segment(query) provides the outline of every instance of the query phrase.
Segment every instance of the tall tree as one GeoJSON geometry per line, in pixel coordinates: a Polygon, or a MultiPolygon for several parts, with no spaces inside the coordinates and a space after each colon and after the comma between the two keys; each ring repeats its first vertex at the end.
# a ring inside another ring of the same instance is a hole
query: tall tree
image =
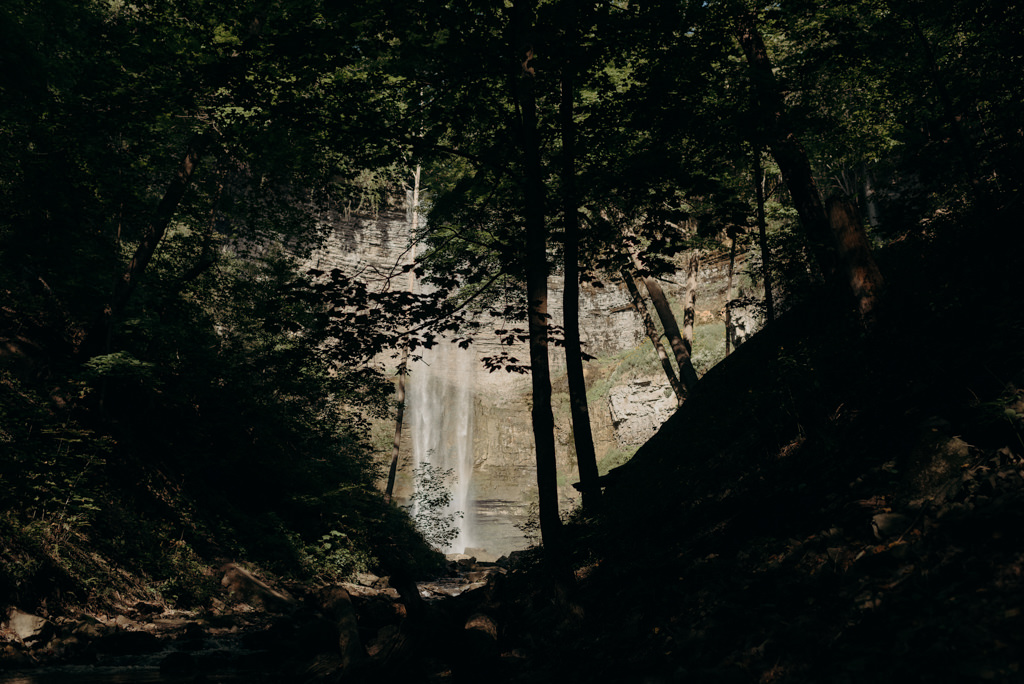
{"type": "Polygon", "coordinates": [[[549,341],[547,227],[545,215],[545,191],[537,117],[537,68],[531,64],[535,57],[533,10],[528,0],[515,0],[513,4],[512,46],[518,67],[515,77],[514,106],[517,116],[515,124],[522,155],[520,182],[523,194],[526,238],[525,266],[532,393],[532,421],[535,444],[539,503],[539,519],[544,546],[554,561],[559,561],[562,553],[562,527],[558,510],[557,469],[554,435],[554,420],[551,405],[551,387],[548,345],[549,341]]]}
{"type": "Polygon", "coordinates": [[[575,55],[579,36],[577,4],[575,0],[564,0],[565,20],[561,74],[559,116],[562,142],[561,189],[563,229],[564,265],[563,313],[564,343],[574,441],[584,507],[591,508],[596,504],[600,494],[597,463],[590,418],[583,364],[579,320],[579,293],[580,273],[579,234],[580,230],[579,203],[576,187],[576,126],[574,108],[576,93],[575,55]]]}

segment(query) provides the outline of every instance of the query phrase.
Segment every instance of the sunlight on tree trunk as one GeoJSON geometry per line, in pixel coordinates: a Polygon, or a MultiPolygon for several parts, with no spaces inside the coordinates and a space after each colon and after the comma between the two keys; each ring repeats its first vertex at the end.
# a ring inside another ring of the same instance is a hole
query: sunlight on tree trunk
{"type": "Polygon", "coordinates": [[[661,342],[659,333],[636,284],[636,276],[628,269],[622,269],[621,276],[630,294],[632,304],[635,311],[641,318],[647,335],[656,351],[669,383],[672,388],[677,400],[677,406],[682,406],[684,399],[684,391],[677,377],[669,356],[661,342]]]}
{"type": "Polygon", "coordinates": [[[834,234],[841,260],[841,266],[862,321],[869,328],[874,322],[877,308],[884,284],[882,275],[873,257],[870,244],[855,206],[848,200],[834,196],[827,203],[828,216],[834,234]]]}
{"type": "Polygon", "coordinates": [[[684,309],[682,339],[687,351],[688,358],[692,358],[692,351],[695,319],[699,266],[699,250],[692,250],[686,259],[686,292],[684,300],[684,309]]]}
{"type": "MultiPolygon", "coordinates": [[[[672,349],[679,370],[679,374],[686,391],[692,391],[698,382],[698,378],[691,362],[689,350],[685,344],[675,317],[665,294],[660,284],[654,277],[649,275],[640,277],[658,314],[663,329],[672,349]]],[[[642,273],[644,269],[637,255],[630,250],[629,254],[638,273],[642,273]]]]}

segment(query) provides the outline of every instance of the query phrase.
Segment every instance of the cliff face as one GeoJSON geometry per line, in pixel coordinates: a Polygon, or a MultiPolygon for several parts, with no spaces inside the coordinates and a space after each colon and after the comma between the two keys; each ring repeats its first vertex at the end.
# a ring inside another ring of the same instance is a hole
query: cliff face
{"type": "MultiPolygon", "coordinates": [[[[467,351],[426,352],[422,361],[412,366],[407,382],[408,402],[401,449],[401,468],[396,493],[400,501],[412,493],[412,467],[416,457],[443,462],[454,449],[452,434],[424,438],[423,432],[444,428],[448,433],[463,429],[440,414],[457,410],[436,405],[463,395],[472,406],[464,423],[471,456],[471,472],[456,472],[463,487],[468,484],[468,500],[461,503],[466,530],[453,546],[454,551],[470,545],[498,555],[526,546],[531,507],[536,500],[536,479],[530,411],[530,376],[499,371],[490,374],[479,360],[497,351],[498,338],[485,332],[506,326],[495,319],[467,351]],[[472,358],[458,360],[460,353],[472,358]]],[[[623,285],[609,282],[605,288],[583,287],[580,294],[581,330],[585,352],[599,359],[586,364],[592,426],[599,461],[607,467],[625,459],[653,434],[675,409],[675,399],[648,343],[623,285]]],[[[374,217],[332,216],[325,242],[309,256],[309,266],[323,270],[337,268],[378,287],[409,288],[408,277],[397,273],[409,257],[411,220],[404,212],[390,212],[374,217]]],[[[571,485],[578,480],[561,350],[551,347],[561,510],[570,511],[578,496],[571,485]]],[[[724,266],[713,262],[702,274],[702,295],[698,300],[698,323],[717,322],[715,307],[723,303],[724,266]]],[[[549,280],[549,308],[555,325],[562,324],[562,278],[556,275],[549,280]]],[[[389,459],[392,424],[379,426],[382,461],[389,459]]],[[[525,342],[506,349],[521,360],[530,358],[525,342]]],[[[678,296],[681,285],[665,282],[669,294],[678,296]]]]}

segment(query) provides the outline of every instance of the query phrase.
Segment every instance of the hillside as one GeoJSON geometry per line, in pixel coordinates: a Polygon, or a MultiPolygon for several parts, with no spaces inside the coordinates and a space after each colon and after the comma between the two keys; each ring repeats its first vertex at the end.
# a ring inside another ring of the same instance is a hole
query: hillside
{"type": "MultiPolygon", "coordinates": [[[[1019,681],[1024,632],[1021,536],[1024,508],[1024,326],[1013,293],[983,286],[959,288],[951,277],[955,272],[963,283],[981,284],[992,273],[1015,273],[1017,254],[991,254],[964,231],[940,246],[924,234],[890,250],[885,262],[917,265],[890,275],[887,310],[875,330],[867,334],[827,297],[792,311],[705,375],[698,390],[628,464],[608,474],[604,514],[575,524],[583,581],[541,629],[526,612],[518,615],[537,652],[532,663],[549,681],[845,682],[872,681],[1019,681]],[[556,639],[536,638],[550,628],[556,639]]],[[[976,216],[964,225],[983,225],[976,216]]]]}

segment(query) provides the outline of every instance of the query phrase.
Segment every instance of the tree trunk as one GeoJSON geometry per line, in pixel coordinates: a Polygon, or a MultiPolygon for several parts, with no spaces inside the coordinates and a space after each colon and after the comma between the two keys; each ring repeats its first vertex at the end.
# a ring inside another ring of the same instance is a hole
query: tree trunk
{"type": "Polygon", "coordinates": [[[767,50],[752,13],[742,7],[737,10],[736,23],[737,36],[751,71],[754,89],[769,125],[768,136],[770,149],[780,169],[813,252],[827,283],[835,282],[835,257],[828,223],[820,195],[813,177],[807,154],[797,138],[789,122],[781,88],[775,76],[767,50]]]}
{"type": "Polygon", "coordinates": [[[683,322],[682,338],[689,358],[692,358],[692,352],[696,307],[697,283],[699,268],[699,254],[697,250],[692,250],[686,259],[687,275],[683,322]]]}
{"type": "Polygon", "coordinates": [[[634,309],[641,318],[647,335],[656,350],[669,383],[677,399],[677,406],[682,406],[684,399],[684,393],[667,353],[661,342],[660,336],[636,284],[636,278],[629,269],[622,269],[621,275],[631,297],[631,301],[634,309]]]}
{"type": "Polygon", "coordinates": [[[761,151],[759,148],[754,150],[753,158],[754,182],[757,210],[756,218],[758,230],[758,234],[762,265],[762,274],[766,312],[766,319],[769,323],[775,320],[775,315],[771,271],[771,258],[766,229],[764,172],[761,162],[761,151]]]}
{"type": "Polygon", "coordinates": [[[866,164],[862,166],[863,179],[863,191],[868,223],[871,229],[878,229],[881,225],[881,214],[874,186],[870,172],[866,164]]]}
{"type": "Polygon", "coordinates": [[[526,269],[529,345],[531,364],[532,396],[532,420],[536,457],[541,536],[548,558],[558,570],[562,565],[561,523],[558,510],[557,473],[548,350],[548,267],[546,250],[547,236],[544,208],[544,191],[537,121],[534,69],[529,63],[533,57],[533,46],[524,39],[532,22],[528,21],[526,0],[514,0],[513,11],[517,25],[514,31],[516,53],[520,55],[522,70],[516,80],[516,107],[519,115],[518,130],[523,158],[522,186],[524,198],[526,238],[526,269]]]}
{"type": "Polygon", "coordinates": [[[876,309],[884,284],[882,276],[872,255],[869,242],[856,208],[849,200],[833,196],[827,203],[828,215],[841,258],[841,267],[863,323],[869,327],[874,323],[876,309]]]}
{"type": "Polygon", "coordinates": [[[689,352],[684,342],[674,315],[666,296],[657,280],[650,276],[646,276],[643,280],[674,354],[682,381],[688,393],[693,390],[699,380],[692,365],[689,352]]]}
{"type": "Polygon", "coordinates": [[[189,143],[184,157],[179,168],[158,205],[152,219],[144,231],[140,242],[126,270],[116,283],[112,295],[89,330],[79,347],[79,354],[84,360],[103,353],[108,348],[110,329],[113,321],[123,313],[138,282],[156,251],[190,184],[207,140],[205,135],[193,138],[189,143]]]}
{"type": "MultiPolygon", "coordinates": [[[[398,371],[398,384],[396,394],[396,422],[393,440],[392,455],[385,492],[385,500],[388,504],[392,500],[400,453],[400,444],[403,428],[406,389],[405,384],[405,378],[408,368],[409,348],[407,339],[402,348],[402,356],[398,371]]],[[[412,200],[412,223],[409,266],[413,266],[415,262],[415,248],[416,232],[418,228],[418,215],[421,166],[417,165],[414,174],[414,184],[412,200]]],[[[414,291],[416,277],[414,272],[410,267],[408,288],[411,295],[414,291]]]]}
{"type": "Polygon", "coordinates": [[[732,323],[731,306],[734,277],[734,271],[736,251],[736,238],[734,229],[729,229],[730,249],[726,291],[725,296],[726,303],[725,308],[725,356],[728,357],[731,352],[731,333],[732,323]]]}
{"type": "Polygon", "coordinates": [[[573,0],[568,0],[569,15],[565,45],[569,53],[562,74],[560,110],[562,145],[562,204],[564,239],[564,276],[563,307],[564,345],[574,441],[584,509],[592,509],[600,497],[596,456],[590,420],[581,348],[579,321],[579,229],[578,206],[575,179],[576,173],[574,103],[574,64],[570,54],[576,42],[576,7],[573,0]]]}
{"type": "MultiPolygon", "coordinates": [[[[688,392],[693,390],[697,383],[698,378],[692,364],[689,351],[684,342],[674,315],[666,296],[657,280],[651,276],[643,276],[642,279],[661,322],[666,337],[669,341],[679,370],[679,374],[685,388],[688,392]]],[[[643,272],[643,266],[636,254],[629,250],[629,255],[638,273],[643,272]]]]}

